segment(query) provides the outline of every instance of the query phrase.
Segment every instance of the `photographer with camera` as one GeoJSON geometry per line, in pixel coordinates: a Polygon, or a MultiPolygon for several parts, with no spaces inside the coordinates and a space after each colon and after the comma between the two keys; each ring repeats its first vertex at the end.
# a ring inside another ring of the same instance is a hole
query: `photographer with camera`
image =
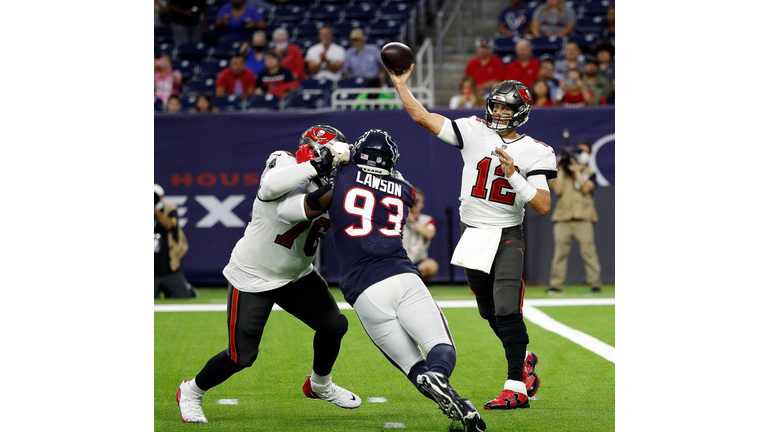
{"type": "Polygon", "coordinates": [[[552,215],[554,227],[554,255],[551,267],[550,286],[546,293],[562,293],[564,285],[572,239],[577,240],[586,271],[587,281],[594,293],[600,292],[600,265],[595,246],[593,225],[598,219],[592,192],[596,189],[596,174],[586,166],[590,159],[591,143],[580,140],[574,148],[567,145],[568,131],[564,132],[566,144],[558,157],[558,174],[556,178],[549,181],[551,190],[559,197],[552,215]]]}
{"type": "Polygon", "coordinates": [[[186,279],[183,271],[182,260],[188,249],[187,239],[178,224],[177,205],[164,203],[164,190],[160,185],[154,184],[154,260],[155,264],[154,283],[154,298],[159,300],[161,291],[165,293],[165,298],[197,298],[197,291],[186,279]]]}
{"type": "Polygon", "coordinates": [[[566,108],[578,108],[594,104],[595,97],[593,92],[586,86],[582,80],[582,75],[580,71],[576,69],[571,69],[567,74],[566,78],[562,81],[556,95],[556,103],[566,108]]]}

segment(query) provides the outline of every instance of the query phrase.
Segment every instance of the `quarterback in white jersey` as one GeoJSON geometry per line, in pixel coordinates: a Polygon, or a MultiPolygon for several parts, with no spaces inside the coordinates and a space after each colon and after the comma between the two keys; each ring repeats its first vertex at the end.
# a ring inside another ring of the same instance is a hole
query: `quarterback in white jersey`
{"type": "Polygon", "coordinates": [[[227,308],[228,348],[212,357],[192,380],[181,382],[175,396],[184,422],[208,422],[201,408],[204,392],[222,383],[232,375],[252,365],[258,356],[261,337],[272,308],[276,304],[315,330],[313,368],[302,389],[307,398],[326,400],[342,408],[353,409],[361,405],[360,397],[332,382],[330,372],[339,352],[341,340],[348,328],[347,319],[340,311],[324,279],[313,269],[312,262],[322,235],[331,227],[326,213],[311,220],[294,223],[278,219],[278,207],[299,203],[303,209],[304,194],[321,186],[336,164],[348,160],[349,154],[336,153],[331,146],[339,142],[342,148],[348,148],[346,137],[334,127],[318,124],[303,133],[296,156],[286,151],[273,152],[269,157],[253,207],[252,220],[247,227],[243,238],[239,240],[223,273],[229,282],[227,308]]]}
{"type": "Polygon", "coordinates": [[[525,246],[522,226],[526,204],[543,217],[550,212],[551,202],[547,179],[557,177],[557,165],[554,149],[526,135],[518,135],[517,128],[525,123],[530,115],[532,98],[526,85],[510,79],[499,83],[487,98],[485,120],[474,116],[453,121],[441,115],[427,111],[408,89],[407,82],[413,70],[414,66],[400,76],[388,71],[408,113],[414,121],[461,151],[463,160],[460,214],[462,236],[450,262],[465,268],[468,284],[475,294],[479,312],[502,342],[508,366],[507,379],[501,394],[485,404],[485,409],[512,409],[529,407],[529,398],[538,391],[539,379],[535,372],[538,357],[526,349],[529,340],[522,314],[525,285],[522,279],[524,250],[525,246]]]}

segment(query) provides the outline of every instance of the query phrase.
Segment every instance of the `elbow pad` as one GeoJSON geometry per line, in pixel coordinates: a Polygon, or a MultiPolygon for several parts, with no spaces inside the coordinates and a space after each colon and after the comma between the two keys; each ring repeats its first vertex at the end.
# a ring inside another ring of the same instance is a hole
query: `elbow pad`
{"type": "Polygon", "coordinates": [[[306,202],[307,206],[310,210],[317,211],[324,210],[320,202],[320,198],[333,187],[330,183],[326,184],[317,190],[306,195],[306,202]]]}

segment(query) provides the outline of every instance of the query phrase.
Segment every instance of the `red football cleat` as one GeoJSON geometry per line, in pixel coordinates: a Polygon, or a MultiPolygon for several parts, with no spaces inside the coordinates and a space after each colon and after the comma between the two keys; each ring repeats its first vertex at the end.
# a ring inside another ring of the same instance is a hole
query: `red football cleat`
{"type": "Polygon", "coordinates": [[[484,410],[493,410],[498,409],[502,410],[524,408],[530,408],[529,399],[527,394],[512,390],[504,390],[498,397],[488,402],[484,406],[484,410]]]}
{"type": "Polygon", "coordinates": [[[526,357],[523,371],[524,381],[527,391],[527,395],[530,397],[536,394],[539,388],[540,383],[540,379],[535,372],[536,365],[538,364],[538,357],[533,353],[529,351],[526,351],[526,357]]]}

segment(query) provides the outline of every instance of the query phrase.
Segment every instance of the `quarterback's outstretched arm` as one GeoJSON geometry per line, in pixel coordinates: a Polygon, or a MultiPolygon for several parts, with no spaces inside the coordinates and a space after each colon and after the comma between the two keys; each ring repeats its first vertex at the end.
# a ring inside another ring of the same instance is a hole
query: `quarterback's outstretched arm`
{"type": "Polygon", "coordinates": [[[397,75],[389,69],[385,67],[401,99],[406,110],[414,121],[437,136],[441,131],[445,122],[446,118],[439,114],[429,112],[413,95],[407,85],[407,82],[415,66],[415,64],[401,75],[397,75]]]}

